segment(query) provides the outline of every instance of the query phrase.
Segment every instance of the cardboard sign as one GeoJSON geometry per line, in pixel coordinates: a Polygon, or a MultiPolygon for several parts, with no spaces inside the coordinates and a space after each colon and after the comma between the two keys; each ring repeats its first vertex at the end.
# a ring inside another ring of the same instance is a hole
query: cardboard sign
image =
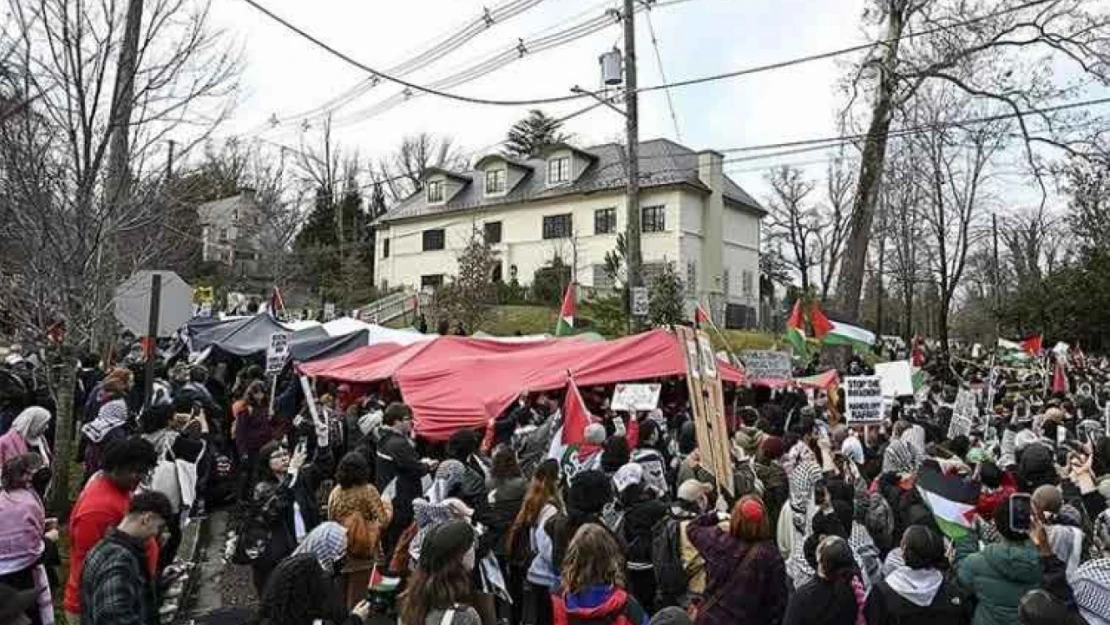
{"type": "Polygon", "coordinates": [[[616,384],[612,400],[610,405],[611,409],[621,411],[648,411],[653,410],[657,407],[661,389],[661,384],[616,384]]]}
{"type": "Polygon", "coordinates": [[[647,287],[633,287],[631,290],[632,304],[632,315],[638,317],[645,317],[649,315],[650,304],[649,297],[649,292],[647,287]]]}
{"type": "Polygon", "coordinates": [[[325,321],[330,321],[336,319],[336,307],[334,303],[329,302],[324,304],[324,317],[325,321]]]}
{"type": "Polygon", "coordinates": [[[881,378],[883,396],[889,398],[904,396],[910,396],[914,394],[912,378],[912,368],[909,360],[881,363],[874,365],[875,374],[881,378]]]}
{"type": "Polygon", "coordinates": [[[746,376],[755,384],[762,382],[779,382],[792,380],[792,371],[791,354],[784,352],[765,350],[750,350],[741,353],[741,358],[744,363],[746,376]]]}
{"type": "Polygon", "coordinates": [[[823,368],[831,368],[843,373],[847,370],[853,356],[853,350],[851,345],[826,345],[822,347],[819,358],[819,365],[823,368]]]}
{"type": "Polygon", "coordinates": [[[877,376],[855,376],[844,378],[842,386],[845,396],[845,406],[847,414],[847,423],[852,424],[880,423],[884,419],[883,408],[884,404],[881,378],[877,376]]]}
{"type": "Polygon", "coordinates": [[[289,355],[289,348],[290,334],[286,333],[277,332],[270,335],[270,343],[267,351],[266,364],[266,369],[267,373],[277,373],[283,368],[289,355]]]}
{"type": "Polygon", "coordinates": [[[677,339],[685,348],[688,390],[694,419],[698,447],[704,468],[714,475],[720,488],[729,494],[734,493],[734,479],[728,433],[724,415],[724,404],[722,387],[708,338],[704,333],[685,326],[677,326],[675,330],[677,339]]]}
{"type": "Polygon", "coordinates": [[[954,414],[950,423],[947,438],[950,439],[960,436],[969,436],[971,432],[973,423],[971,419],[965,416],[954,414]]]}
{"type": "Polygon", "coordinates": [[[979,412],[976,395],[968,389],[959,389],[956,400],[953,406],[953,413],[967,418],[973,421],[979,417],[979,412]]]}

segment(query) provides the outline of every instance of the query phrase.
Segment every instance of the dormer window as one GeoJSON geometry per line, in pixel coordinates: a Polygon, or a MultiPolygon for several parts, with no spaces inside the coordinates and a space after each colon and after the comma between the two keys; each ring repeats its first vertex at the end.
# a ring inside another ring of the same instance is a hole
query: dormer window
{"type": "Polygon", "coordinates": [[[427,181],[427,199],[428,203],[442,203],[444,200],[444,182],[440,180],[427,181]]]}
{"type": "Polygon", "coordinates": [[[485,195],[500,195],[506,193],[507,174],[507,170],[502,168],[486,170],[485,175],[485,195]]]}
{"type": "Polygon", "coordinates": [[[569,182],[571,177],[571,160],[569,156],[562,156],[560,157],[552,158],[548,160],[548,172],[547,181],[549,185],[560,184],[569,182]]]}

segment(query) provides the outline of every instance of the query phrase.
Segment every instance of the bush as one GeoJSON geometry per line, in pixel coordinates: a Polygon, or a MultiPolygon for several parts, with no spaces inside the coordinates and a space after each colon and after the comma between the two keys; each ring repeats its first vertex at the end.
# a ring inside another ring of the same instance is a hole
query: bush
{"type": "Polygon", "coordinates": [[[550,264],[537,270],[534,275],[531,289],[533,300],[538,303],[550,305],[559,305],[564,295],[566,286],[571,281],[571,267],[563,262],[562,258],[556,255],[550,264]]]}

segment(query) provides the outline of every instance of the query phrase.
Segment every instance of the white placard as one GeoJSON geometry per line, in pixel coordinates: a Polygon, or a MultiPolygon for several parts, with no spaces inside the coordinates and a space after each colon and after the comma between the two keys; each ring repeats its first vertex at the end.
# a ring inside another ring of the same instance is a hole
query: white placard
{"type": "Polygon", "coordinates": [[[283,368],[289,355],[289,348],[290,334],[279,332],[271,334],[269,346],[267,350],[266,365],[266,369],[267,373],[277,373],[283,368]]]}
{"type": "Polygon", "coordinates": [[[688,369],[690,374],[700,378],[701,376],[701,369],[697,344],[694,339],[686,341],[687,356],[689,365],[688,369]]]}
{"type": "Polygon", "coordinates": [[[616,384],[612,400],[610,405],[611,409],[621,411],[648,411],[653,410],[657,407],[661,390],[661,384],[616,384]]]}
{"type": "Polygon", "coordinates": [[[717,377],[716,357],[708,337],[701,335],[698,339],[702,374],[706,377],[713,378],[717,377]]]}
{"type": "Polygon", "coordinates": [[[947,438],[950,440],[958,436],[969,436],[971,432],[973,423],[971,419],[962,415],[954,414],[950,423],[947,438]]]}
{"type": "Polygon", "coordinates": [[[645,317],[649,315],[649,293],[647,287],[634,287],[631,289],[632,303],[632,312],[633,316],[641,317],[645,317]]]}
{"type": "Polygon", "coordinates": [[[881,378],[877,376],[855,376],[844,378],[842,385],[844,392],[848,424],[878,423],[882,421],[884,417],[883,404],[884,406],[881,378]]]}
{"type": "Polygon", "coordinates": [[[879,363],[874,366],[875,374],[881,378],[882,393],[884,397],[891,398],[914,395],[912,376],[912,367],[909,360],[879,363]]]}
{"type": "Polygon", "coordinates": [[[765,381],[787,381],[792,380],[792,362],[790,353],[767,350],[749,350],[741,352],[741,359],[744,363],[746,377],[754,383],[765,381]]]}
{"type": "Polygon", "coordinates": [[[330,321],[335,319],[336,307],[334,303],[329,302],[324,304],[324,317],[325,321],[330,321]]]}

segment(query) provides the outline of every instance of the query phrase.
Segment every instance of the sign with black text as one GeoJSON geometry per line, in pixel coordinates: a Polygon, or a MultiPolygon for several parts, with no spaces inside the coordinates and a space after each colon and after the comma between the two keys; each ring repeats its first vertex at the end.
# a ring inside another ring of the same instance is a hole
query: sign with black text
{"type": "Polygon", "coordinates": [[[785,352],[766,350],[751,350],[741,352],[741,359],[744,363],[746,376],[754,385],[763,382],[770,382],[775,383],[792,380],[792,368],[791,355],[785,352]]]}
{"type": "Polygon", "coordinates": [[[844,378],[842,386],[845,396],[845,405],[848,424],[856,424],[876,423],[883,421],[883,404],[882,381],[880,376],[854,376],[844,378]]]}
{"type": "Polygon", "coordinates": [[[267,373],[278,373],[284,366],[286,361],[289,356],[289,350],[290,334],[286,333],[277,332],[270,335],[270,345],[267,350],[266,365],[266,369],[267,373]]]}
{"type": "Polygon", "coordinates": [[[661,384],[617,384],[615,388],[610,406],[612,410],[623,411],[648,411],[653,410],[657,407],[661,389],[661,384]]]}

